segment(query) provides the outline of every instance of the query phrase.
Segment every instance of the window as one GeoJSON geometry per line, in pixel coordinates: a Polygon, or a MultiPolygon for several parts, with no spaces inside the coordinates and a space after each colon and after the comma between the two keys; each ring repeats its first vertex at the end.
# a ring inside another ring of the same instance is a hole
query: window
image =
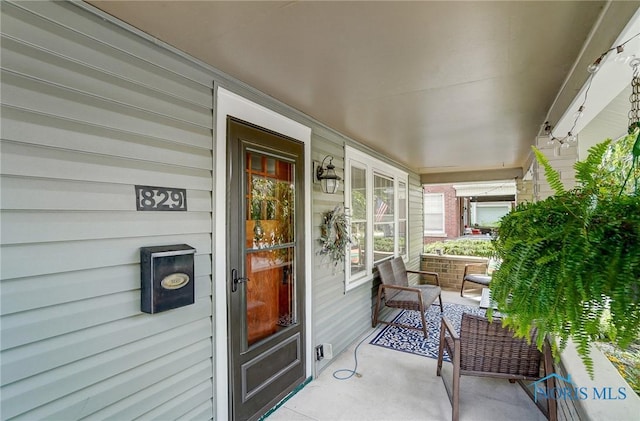
{"type": "Polygon", "coordinates": [[[346,280],[345,290],[349,290],[372,279],[373,268],[376,263],[394,256],[408,256],[407,244],[408,200],[407,188],[408,174],[355,149],[347,147],[345,152],[345,193],[347,206],[350,210],[350,234],[352,243],[346,267],[346,280]]]}
{"type": "Polygon", "coordinates": [[[474,226],[477,225],[483,227],[496,227],[503,216],[510,212],[512,207],[511,202],[491,202],[475,203],[471,203],[471,222],[474,226]]]}
{"type": "Polygon", "coordinates": [[[365,273],[367,265],[367,257],[365,252],[367,241],[367,208],[366,193],[367,189],[366,168],[359,167],[357,163],[353,163],[351,167],[351,203],[350,207],[351,211],[351,222],[350,231],[352,242],[350,256],[351,277],[362,277],[365,273]]]}
{"type": "Polygon", "coordinates": [[[407,184],[401,180],[398,184],[398,240],[399,254],[403,256],[407,256],[407,220],[408,222],[407,203],[408,196],[407,193],[407,184]]]}
{"type": "Polygon", "coordinates": [[[424,193],[424,235],[445,235],[444,204],[444,193],[424,193]]]}
{"type": "Polygon", "coordinates": [[[374,209],[373,229],[374,241],[373,239],[374,264],[379,262],[387,258],[394,256],[396,235],[395,230],[394,203],[394,180],[374,172],[374,193],[373,197],[374,209]]]}

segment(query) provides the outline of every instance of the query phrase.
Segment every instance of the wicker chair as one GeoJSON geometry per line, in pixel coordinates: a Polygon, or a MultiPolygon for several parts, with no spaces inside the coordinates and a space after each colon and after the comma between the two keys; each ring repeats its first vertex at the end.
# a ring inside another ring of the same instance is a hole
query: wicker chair
{"type": "Polygon", "coordinates": [[[486,274],[487,270],[487,263],[470,263],[465,265],[460,294],[461,298],[463,295],[465,282],[470,282],[482,285],[488,287],[491,280],[491,276],[486,274]]]}
{"type": "MultiPolygon", "coordinates": [[[[443,377],[443,382],[452,405],[452,420],[457,421],[459,417],[459,391],[461,375],[483,376],[508,379],[512,383],[518,380],[532,399],[532,392],[522,384],[523,380],[537,381],[553,372],[553,360],[548,342],[545,341],[544,354],[537,349],[534,330],[529,344],[526,338],[514,338],[512,330],[502,327],[499,318],[491,323],[484,317],[463,313],[459,336],[447,318],[443,317],[441,322],[440,341],[436,375],[441,376],[443,353],[446,349],[453,365],[452,391],[443,377]]],[[[557,420],[556,402],[552,398],[547,402],[538,399],[536,404],[549,420],[557,420]]],[[[550,375],[545,381],[549,391],[554,387],[554,377],[550,375]]]]}
{"type": "Polygon", "coordinates": [[[401,257],[381,262],[377,267],[382,282],[378,289],[377,299],[373,315],[372,326],[376,327],[379,323],[398,326],[416,330],[422,330],[426,339],[427,336],[427,327],[425,316],[426,309],[438,299],[441,313],[443,309],[441,295],[441,289],[439,285],[438,274],[434,272],[407,270],[401,257]],[[419,311],[421,316],[422,324],[421,328],[387,321],[379,320],[382,300],[387,307],[419,311]],[[435,285],[409,285],[407,273],[426,275],[434,279],[435,285]]]}

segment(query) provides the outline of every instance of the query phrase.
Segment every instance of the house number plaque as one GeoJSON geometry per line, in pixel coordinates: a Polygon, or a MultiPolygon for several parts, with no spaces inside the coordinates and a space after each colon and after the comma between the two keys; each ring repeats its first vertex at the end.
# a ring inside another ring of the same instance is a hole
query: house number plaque
{"type": "Polygon", "coordinates": [[[186,189],[164,187],[146,186],[135,185],[136,199],[136,207],[138,211],[187,211],[187,198],[186,189]]]}

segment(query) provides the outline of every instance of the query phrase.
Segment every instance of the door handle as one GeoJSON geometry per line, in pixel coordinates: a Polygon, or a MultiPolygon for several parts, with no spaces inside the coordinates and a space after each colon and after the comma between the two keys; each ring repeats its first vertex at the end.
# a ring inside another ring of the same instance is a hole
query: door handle
{"type": "Polygon", "coordinates": [[[232,284],[232,292],[236,292],[238,287],[239,282],[240,283],[245,283],[249,281],[249,278],[245,277],[238,277],[238,272],[235,268],[231,270],[232,284]]]}

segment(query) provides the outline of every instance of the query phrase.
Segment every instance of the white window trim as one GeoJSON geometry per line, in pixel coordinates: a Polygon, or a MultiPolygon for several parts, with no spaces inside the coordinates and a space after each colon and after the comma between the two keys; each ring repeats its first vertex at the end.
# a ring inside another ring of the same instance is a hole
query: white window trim
{"type": "Polygon", "coordinates": [[[446,219],[445,221],[446,215],[445,200],[444,193],[440,192],[441,193],[435,192],[431,192],[427,193],[423,193],[423,206],[424,208],[426,196],[438,196],[441,198],[442,208],[442,217],[441,224],[442,230],[427,230],[425,224],[424,236],[436,236],[441,237],[446,236],[446,219]]]}
{"type": "MultiPolygon", "coordinates": [[[[409,258],[409,204],[408,200],[409,196],[409,188],[408,179],[397,179],[395,183],[396,188],[395,189],[396,212],[395,219],[395,234],[396,238],[400,239],[400,222],[401,220],[399,212],[400,207],[399,205],[400,199],[399,195],[400,189],[400,184],[404,182],[405,188],[405,214],[403,219],[405,222],[405,253],[401,255],[406,263],[409,258]]],[[[395,255],[399,255],[399,240],[395,245],[395,255]]]]}
{"type": "MultiPolygon", "coordinates": [[[[394,219],[395,223],[394,230],[395,239],[399,239],[399,215],[397,211],[399,207],[399,184],[403,181],[407,190],[405,197],[406,220],[408,225],[409,218],[408,211],[409,186],[408,173],[352,147],[345,146],[345,202],[349,207],[351,203],[351,170],[352,166],[365,170],[367,183],[366,188],[367,223],[366,250],[366,267],[364,271],[359,273],[352,279],[351,274],[351,263],[350,258],[345,258],[345,293],[372,280],[373,276],[373,242],[374,208],[371,204],[374,192],[374,174],[387,177],[393,180],[394,190],[394,219]]],[[[409,246],[407,237],[405,246],[406,254],[402,257],[406,259],[409,254],[409,246]]],[[[394,255],[398,256],[398,242],[395,241],[394,255]]]]}
{"type": "MultiPolygon", "coordinates": [[[[345,203],[350,206],[352,202],[351,177],[351,171],[352,167],[358,168],[365,171],[367,179],[365,193],[367,200],[365,200],[367,226],[370,219],[372,205],[368,199],[373,193],[373,188],[369,179],[369,166],[363,160],[353,157],[349,157],[346,152],[345,157],[345,184],[344,188],[345,194],[345,203]]],[[[345,292],[365,283],[370,279],[368,267],[370,264],[368,255],[367,258],[367,266],[364,271],[358,272],[353,278],[351,275],[351,260],[349,255],[345,262],[345,292]]],[[[367,244],[365,244],[366,250],[371,249],[368,245],[370,236],[367,229],[367,244]]],[[[351,227],[349,223],[349,233],[351,236],[351,227]]]]}

